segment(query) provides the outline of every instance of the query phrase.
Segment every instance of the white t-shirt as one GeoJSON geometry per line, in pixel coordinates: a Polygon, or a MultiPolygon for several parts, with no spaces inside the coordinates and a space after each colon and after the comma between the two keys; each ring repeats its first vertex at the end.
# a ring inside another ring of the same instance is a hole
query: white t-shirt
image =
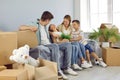
{"type": "Polygon", "coordinates": [[[47,34],[45,30],[45,27],[41,25],[40,26],[41,38],[41,44],[43,45],[50,44],[50,42],[47,36],[47,34]]]}
{"type": "Polygon", "coordinates": [[[83,35],[82,32],[83,31],[77,30],[79,31],[75,31],[73,30],[71,34],[71,36],[73,39],[76,38],[78,38],[81,34],[82,38],[79,42],[80,42],[84,45],[88,44],[87,43],[87,40],[85,40],[83,35]]]}
{"type": "MultiPolygon", "coordinates": [[[[53,33],[58,35],[61,36],[62,34],[62,32],[53,32],[53,33]]],[[[58,43],[60,41],[58,36],[56,40],[57,40],[58,43]]]]}
{"type": "Polygon", "coordinates": [[[62,32],[52,32],[55,34],[60,35],[58,36],[62,35],[62,32]]]}

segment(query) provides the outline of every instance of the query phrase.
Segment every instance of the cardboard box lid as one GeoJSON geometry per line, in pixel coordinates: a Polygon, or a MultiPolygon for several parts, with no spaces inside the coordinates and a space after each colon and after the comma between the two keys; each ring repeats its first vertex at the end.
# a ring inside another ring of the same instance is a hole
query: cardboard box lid
{"type": "Polygon", "coordinates": [[[0,72],[0,80],[27,80],[27,71],[23,69],[7,69],[0,72]]]}
{"type": "Polygon", "coordinates": [[[25,30],[27,31],[19,31],[17,32],[18,40],[18,47],[25,46],[23,45],[27,44],[32,48],[37,46],[38,45],[38,41],[37,38],[36,33],[29,30],[25,30]]]}

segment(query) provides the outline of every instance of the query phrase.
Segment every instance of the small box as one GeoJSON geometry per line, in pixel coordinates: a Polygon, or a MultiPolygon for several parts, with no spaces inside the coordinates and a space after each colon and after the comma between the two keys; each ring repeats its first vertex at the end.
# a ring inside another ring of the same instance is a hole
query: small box
{"type": "Polygon", "coordinates": [[[28,75],[27,77],[27,71],[23,69],[17,69],[19,70],[15,69],[17,70],[13,69],[7,69],[0,72],[0,80],[29,80],[27,79],[28,75]]]}
{"type": "Polygon", "coordinates": [[[104,62],[109,66],[120,66],[120,49],[108,48],[102,48],[102,57],[104,62]]]}
{"type": "Polygon", "coordinates": [[[14,63],[9,60],[9,56],[11,56],[13,50],[17,48],[17,33],[15,32],[0,32],[0,65],[5,65],[14,63]]]}

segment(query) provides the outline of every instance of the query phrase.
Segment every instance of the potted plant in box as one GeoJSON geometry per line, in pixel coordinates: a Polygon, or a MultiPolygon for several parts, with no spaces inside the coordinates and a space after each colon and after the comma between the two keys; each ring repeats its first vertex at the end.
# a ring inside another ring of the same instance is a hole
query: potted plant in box
{"type": "Polygon", "coordinates": [[[97,38],[102,39],[103,43],[102,41],[102,47],[109,47],[110,42],[115,42],[120,40],[120,35],[118,33],[117,34],[115,30],[111,28],[112,29],[104,28],[106,29],[102,29],[98,28],[98,30],[94,30],[93,33],[92,32],[89,36],[90,39],[99,39],[97,38]]]}

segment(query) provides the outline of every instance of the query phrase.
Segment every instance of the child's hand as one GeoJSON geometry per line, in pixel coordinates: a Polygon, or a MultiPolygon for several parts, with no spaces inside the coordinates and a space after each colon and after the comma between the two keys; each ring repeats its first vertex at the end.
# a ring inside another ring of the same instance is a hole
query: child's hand
{"type": "Polygon", "coordinates": [[[55,37],[59,37],[59,35],[57,34],[52,33],[52,36],[55,37]]]}
{"type": "Polygon", "coordinates": [[[63,39],[62,42],[69,42],[69,40],[67,39],[63,39]]]}

